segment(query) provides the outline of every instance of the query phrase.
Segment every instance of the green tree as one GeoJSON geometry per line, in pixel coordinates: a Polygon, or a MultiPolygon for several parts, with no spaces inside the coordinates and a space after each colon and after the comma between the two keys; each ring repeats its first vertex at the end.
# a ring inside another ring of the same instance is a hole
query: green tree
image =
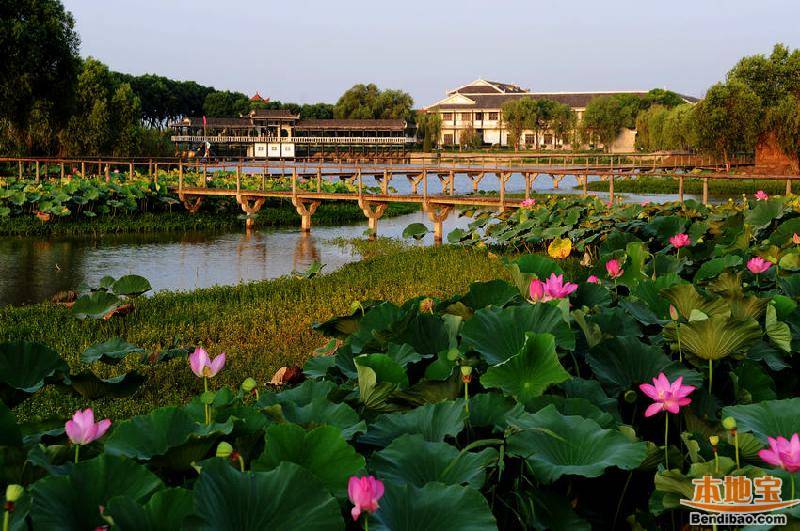
{"type": "Polygon", "coordinates": [[[334,105],[320,102],[321,103],[307,104],[303,104],[300,111],[300,115],[301,119],[330,119],[334,117],[334,105]]]}
{"type": "Polygon", "coordinates": [[[248,97],[244,94],[239,92],[223,91],[215,91],[207,95],[203,104],[203,115],[210,117],[234,117],[248,114],[251,109],[251,103],[248,97]]]}
{"type": "Polygon", "coordinates": [[[112,100],[112,133],[113,142],[112,153],[116,156],[134,156],[140,154],[142,130],[140,122],[141,112],[139,99],[127,82],[116,87],[112,100]]]}
{"type": "Polygon", "coordinates": [[[634,128],[636,117],[641,108],[642,102],[638,96],[630,94],[616,94],[607,96],[599,96],[594,98],[587,104],[581,125],[582,135],[587,142],[597,139],[608,150],[624,127],[634,128]]]}
{"type": "Polygon", "coordinates": [[[791,161],[795,172],[800,171],[800,98],[790,93],[770,109],[767,120],[770,129],[774,132],[779,146],[791,161]]]}
{"type": "Polygon", "coordinates": [[[760,54],[742,58],[729,72],[727,76],[728,81],[738,81],[743,83],[753,90],[758,97],[765,110],[778,104],[789,94],[797,94],[800,90],[800,50],[791,51],[784,45],[779,43],[775,45],[769,57],[760,54]]]}
{"type": "Polygon", "coordinates": [[[422,112],[416,118],[417,137],[423,139],[423,151],[428,152],[432,151],[433,146],[438,145],[438,140],[440,136],[442,122],[441,115],[435,112],[430,113],[422,112]]]}
{"type": "Polygon", "coordinates": [[[660,104],[656,104],[639,113],[636,120],[636,144],[637,148],[647,151],[655,151],[668,148],[664,138],[663,131],[666,120],[669,110],[660,104]]]}
{"type": "Polygon", "coordinates": [[[693,113],[694,105],[690,103],[684,103],[669,110],[663,124],[662,138],[666,149],[688,150],[697,145],[697,139],[693,117],[693,113]]]}
{"type": "Polygon", "coordinates": [[[531,103],[534,99],[526,96],[518,99],[509,100],[502,104],[501,108],[502,114],[502,122],[507,131],[508,143],[514,146],[515,150],[518,150],[521,135],[529,123],[531,103]]]}
{"type": "Polygon", "coordinates": [[[110,102],[112,87],[112,77],[110,72],[104,64],[90,57],[84,63],[78,78],[75,110],[66,128],[61,135],[62,148],[70,155],[100,155],[109,154],[111,150],[112,119],[110,109],[110,102]]]}
{"type": "Polygon", "coordinates": [[[459,144],[462,148],[469,149],[476,149],[481,147],[483,141],[480,134],[475,130],[473,126],[470,124],[462,130],[461,130],[459,138],[459,144]]]}
{"type": "Polygon", "coordinates": [[[577,125],[577,114],[568,104],[557,104],[553,109],[550,127],[552,129],[555,139],[563,144],[571,143],[571,137],[575,130],[577,125]]]}
{"type": "Polygon", "coordinates": [[[753,90],[741,81],[731,81],[726,84],[717,84],[711,87],[703,100],[696,105],[694,112],[698,146],[723,158],[728,169],[730,168],[730,159],[738,151],[750,151],[754,148],[760,129],[760,98],[753,90]]]}
{"type": "Polygon", "coordinates": [[[4,120],[7,140],[27,152],[42,152],[52,148],[52,135],[43,138],[43,132],[59,130],[67,121],[71,113],[74,90],[80,63],[78,57],[79,38],[74,29],[74,20],[59,0],[3,0],[0,9],[0,48],[2,55],[0,62],[0,119],[4,120]]]}
{"type": "Polygon", "coordinates": [[[357,84],[346,91],[338,100],[333,109],[334,118],[353,119],[404,119],[410,122],[412,112],[413,100],[410,95],[402,91],[389,89],[381,91],[375,84],[357,84]]]}

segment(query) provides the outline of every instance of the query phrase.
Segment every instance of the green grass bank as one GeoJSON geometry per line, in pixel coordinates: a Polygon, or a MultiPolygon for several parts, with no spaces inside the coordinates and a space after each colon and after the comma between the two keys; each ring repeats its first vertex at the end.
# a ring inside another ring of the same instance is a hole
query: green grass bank
{"type": "MultiPolygon", "coordinates": [[[[73,370],[86,368],[79,360],[80,353],[91,345],[118,336],[150,352],[192,345],[202,345],[212,353],[227,352],[228,364],[213,385],[237,386],[249,375],[262,382],[268,381],[280,366],[304,363],[314,350],[326,342],[324,337],[311,329],[311,324],[348,312],[352,302],[379,299],[399,303],[416,296],[423,295],[442,298],[465,291],[471,282],[508,277],[502,260],[483,251],[450,246],[405,248],[399,251],[396,242],[380,240],[359,246],[359,252],[371,258],[344,267],[332,273],[311,279],[282,278],[230,287],[219,287],[187,292],[165,292],[140,300],[133,314],[108,321],[76,320],[65,307],[49,304],[0,308],[0,341],[25,340],[45,343],[65,357],[73,370]]],[[[154,407],[184,402],[197,392],[201,383],[189,370],[185,359],[175,359],[155,366],[141,366],[133,361],[107,369],[96,363],[92,368],[105,378],[139,367],[148,379],[132,397],[121,399],[103,399],[91,402],[49,388],[22,404],[16,411],[20,420],[51,416],[66,417],[78,407],[93,406],[100,415],[117,419],[149,411],[154,407]]],[[[580,267],[576,262],[566,264],[567,269],[580,267]]]]}

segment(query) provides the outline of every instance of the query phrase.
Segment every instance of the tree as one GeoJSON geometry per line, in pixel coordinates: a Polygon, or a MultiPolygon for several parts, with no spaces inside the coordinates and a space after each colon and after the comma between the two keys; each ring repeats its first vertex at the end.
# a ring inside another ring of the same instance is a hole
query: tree
{"type": "Polygon", "coordinates": [[[662,135],[665,149],[687,150],[693,148],[697,143],[697,139],[693,117],[693,113],[694,105],[690,103],[684,103],[669,110],[664,121],[662,135]]]}
{"type": "Polygon", "coordinates": [[[636,144],[637,148],[647,151],[654,151],[667,148],[663,133],[664,126],[669,110],[660,104],[656,104],[640,112],[636,119],[636,144]]]}
{"type": "Polygon", "coordinates": [[[211,117],[234,117],[248,114],[251,109],[251,103],[248,97],[244,94],[239,92],[223,91],[216,91],[207,95],[203,104],[203,115],[211,117]]]}
{"type": "Polygon", "coordinates": [[[522,133],[528,124],[530,104],[527,100],[534,100],[528,96],[522,98],[509,100],[502,104],[501,108],[503,123],[507,129],[508,143],[514,146],[515,150],[518,150],[520,138],[522,133]]]}
{"type": "Polygon", "coordinates": [[[314,104],[303,104],[300,111],[300,115],[301,119],[331,119],[334,115],[334,105],[327,103],[316,103],[314,104]]]}
{"type": "Polygon", "coordinates": [[[357,84],[346,91],[338,100],[334,107],[333,112],[335,118],[346,119],[403,119],[407,121],[412,120],[411,111],[413,104],[413,100],[409,94],[399,90],[381,90],[374,84],[357,84]]]}
{"type": "Polygon", "coordinates": [[[587,105],[581,125],[583,138],[590,141],[596,137],[608,150],[624,127],[635,128],[635,119],[641,107],[641,98],[631,94],[616,94],[608,96],[599,96],[592,99],[587,105]]]}
{"type": "Polygon", "coordinates": [[[112,153],[116,156],[133,156],[140,154],[141,131],[140,118],[141,114],[140,101],[128,83],[124,83],[115,88],[112,100],[112,134],[113,142],[112,153]]]}
{"type": "Polygon", "coordinates": [[[769,127],[775,134],[777,142],[781,149],[791,161],[795,172],[800,171],[800,101],[797,96],[790,94],[782,99],[778,104],[771,108],[767,119],[769,127]]]}
{"type": "Polygon", "coordinates": [[[74,89],[80,64],[78,57],[79,38],[74,29],[74,20],[59,0],[4,0],[0,12],[0,48],[2,55],[0,62],[0,117],[6,124],[5,131],[11,142],[29,152],[45,151],[52,146],[52,136],[47,139],[42,138],[43,131],[57,131],[65,124],[71,114],[74,89]]]}
{"type": "Polygon", "coordinates": [[[570,138],[576,128],[577,122],[577,114],[568,104],[558,104],[553,110],[550,127],[552,129],[555,139],[563,144],[571,143],[570,138]]]}
{"type": "Polygon", "coordinates": [[[77,88],[75,97],[76,103],[74,112],[61,136],[61,143],[64,150],[71,155],[98,155],[109,154],[111,145],[112,121],[110,110],[110,100],[112,88],[112,77],[107,67],[99,61],[90,57],[84,63],[78,78],[77,88]]]}
{"type": "Polygon", "coordinates": [[[779,43],[775,45],[770,56],[755,55],[742,58],[729,72],[727,76],[728,81],[738,81],[748,86],[759,98],[765,110],[778,104],[789,94],[800,92],[800,50],[791,51],[784,45],[779,43]]]}
{"type": "Polygon", "coordinates": [[[440,136],[442,120],[440,114],[434,112],[432,113],[420,112],[416,118],[417,134],[418,138],[423,138],[423,152],[430,152],[433,146],[438,144],[438,140],[440,136]]]}
{"type": "Polygon", "coordinates": [[[724,84],[720,83],[711,87],[703,100],[696,105],[694,113],[698,143],[700,147],[724,158],[726,168],[730,169],[730,157],[738,151],[749,151],[754,148],[760,129],[760,97],[743,82],[734,80],[724,84]]]}
{"type": "Polygon", "coordinates": [[[482,140],[481,136],[470,123],[469,125],[460,131],[459,143],[462,148],[471,149],[478,149],[482,144],[482,140]]]}

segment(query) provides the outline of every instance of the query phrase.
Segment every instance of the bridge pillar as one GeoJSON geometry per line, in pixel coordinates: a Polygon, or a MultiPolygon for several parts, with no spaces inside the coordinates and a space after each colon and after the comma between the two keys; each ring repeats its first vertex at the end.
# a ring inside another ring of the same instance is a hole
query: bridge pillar
{"type": "Polygon", "coordinates": [[[293,197],[292,202],[295,207],[297,212],[301,217],[301,230],[304,232],[310,232],[312,224],[311,219],[312,216],[320,204],[319,200],[302,199],[297,197],[293,197]]]}
{"type": "Polygon", "coordinates": [[[257,213],[260,210],[264,203],[266,198],[262,197],[257,197],[237,195],[236,199],[242,209],[248,216],[246,220],[246,229],[249,230],[253,228],[254,224],[254,219],[250,215],[257,213]]]}
{"type": "Polygon", "coordinates": [[[412,194],[418,194],[418,188],[419,184],[422,180],[426,172],[422,172],[415,175],[410,174],[406,176],[412,186],[412,194]]]}
{"type": "Polygon", "coordinates": [[[433,204],[428,203],[424,207],[425,212],[428,214],[429,218],[434,224],[434,240],[435,244],[441,244],[443,240],[443,222],[449,215],[453,209],[453,205],[433,204]]]}
{"type": "Polygon", "coordinates": [[[560,181],[565,177],[562,175],[556,175],[552,174],[551,177],[554,189],[559,189],[559,187],[560,181]]]}
{"type": "Polygon", "coordinates": [[[378,221],[382,216],[389,204],[385,202],[374,202],[361,199],[358,203],[363,212],[368,219],[369,239],[376,239],[378,221]]]}
{"type": "Polygon", "coordinates": [[[482,180],[485,174],[484,172],[469,172],[468,175],[472,182],[473,192],[477,194],[480,181],[482,180]]]}

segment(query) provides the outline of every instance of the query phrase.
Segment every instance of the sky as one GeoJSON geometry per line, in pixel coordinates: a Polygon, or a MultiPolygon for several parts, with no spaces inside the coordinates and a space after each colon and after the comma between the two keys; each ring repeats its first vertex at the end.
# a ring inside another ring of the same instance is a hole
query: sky
{"type": "Polygon", "coordinates": [[[115,70],[134,74],[153,73],[253,95],[257,91],[273,100],[307,103],[320,101],[335,102],[344,91],[356,83],[375,83],[381,88],[403,89],[414,97],[416,108],[431,104],[444,97],[446,91],[478,78],[513,83],[535,91],[646,90],[657,87],[701,97],[709,87],[722,79],[741,56],[769,52],[777,41],[800,48],[800,0],[676,0],[654,2],[650,0],[528,0],[411,0],[397,1],[327,0],[61,0],[74,15],[81,40],[81,55],[97,57],[115,70]]]}

